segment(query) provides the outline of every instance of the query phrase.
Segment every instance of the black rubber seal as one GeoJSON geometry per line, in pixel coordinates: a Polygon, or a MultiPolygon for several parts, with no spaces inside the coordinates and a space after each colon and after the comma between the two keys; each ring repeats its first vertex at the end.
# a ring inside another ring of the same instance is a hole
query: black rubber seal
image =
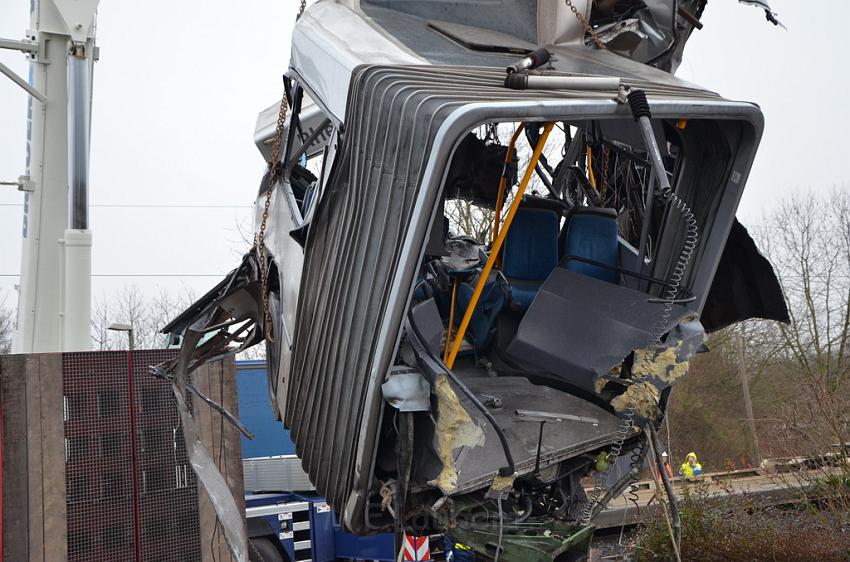
{"type": "Polygon", "coordinates": [[[531,59],[532,63],[529,69],[534,69],[540,66],[549,62],[551,55],[547,49],[543,48],[539,48],[527,55],[531,59]]]}
{"type": "Polygon", "coordinates": [[[642,90],[633,90],[628,94],[627,99],[629,104],[635,121],[637,121],[642,117],[651,118],[651,111],[645,92],[642,90]]]}
{"type": "Polygon", "coordinates": [[[517,73],[512,73],[507,75],[504,83],[505,87],[517,90],[523,90],[527,89],[528,75],[524,73],[521,72],[517,73]]]}
{"type": "Polygon", "coordinates": [[[538,48],[505,69],[508,75],[515,73],[522,72],[526,70],[537,68],[549,62],[551,57],[550,52],[544,48],[538,48]]]}

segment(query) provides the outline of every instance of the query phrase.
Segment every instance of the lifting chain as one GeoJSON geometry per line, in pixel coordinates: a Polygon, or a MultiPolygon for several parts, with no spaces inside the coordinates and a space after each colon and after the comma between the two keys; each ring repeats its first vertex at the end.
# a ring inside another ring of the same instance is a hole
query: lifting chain
{"type": "MultiPolygon", "coordinates": [[[[274,342],[273,324],[270,313],[269,304],[268,272],[269,268],[264,246],[265,236],[273,190],[280,180],[280,174],[282,170],[280,163],[282,140],[288,109],[288,100],[285,90],[281,99],[272,146],[267,187],[261,223],[255,239],[253,248],[257,255],[263,298],[263,315],[266,340],[274,342]]],[[[306,0],[301,0],[297,17],[301,17],[306,7],[306,0]]]]}
{"type": "Polygon", "coordinates": [[[275,135],[272,146],[269,175],[261,223],[254,244],[258,262],[262,289],[265,335],[268,341],[274,341],[273,325],[269,309],[268,262],[265,252],[264,240],[273,190],[279,181],[281,169],[280,160],[280,151],[288,107],[286,92],[284,92],[282,98],[277,119],[275,135]]]}
{"type": "Polygon", "coordinates": [[[578,20],[589,34],[590,34],[598,48],[602,50],[607,50],[607,47],[585,17],[580,13],[571,0],[565,0],[565,3],[570,9],[578,20]]]}

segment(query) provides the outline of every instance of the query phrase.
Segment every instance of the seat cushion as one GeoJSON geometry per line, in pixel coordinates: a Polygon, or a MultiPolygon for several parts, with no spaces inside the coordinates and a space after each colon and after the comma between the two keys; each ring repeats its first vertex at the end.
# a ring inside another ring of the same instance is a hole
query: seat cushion
{"type": "Polygon", "coordinates": [[[502,271],[509,278],[539,281],[545,280],[558,263],[558,243],[559,219],[558,214],[550,210],[525,208],[521,207],[517,212],[507,233],[503,252],[502,271]]]}
{"type": "Polygon", "coordinates": [[[513,310],[525,310],[529,307],[541,285],[558,263],[558,248],[559,214],[550,209],[530,208],[520,207],[517,212],[506,236],[503,256],[502,269],[510,284],[511,306],[513,310]]]}
{"type": "MultiPolygon", "coordinates": [[[[567,220],[564,252],[564,256],[574,256],[591,260],[615,267],[619,264],[618,229],[616,213],[610,209],[581,208],[574,211],[567,220]]],[[[613,283],[617,283],[618,275],[616,271],[596,266],[577,260],[569,260],[564,264],[567,270],[593,277],[597,279],[613,283]]]]}
{"type": "Polygon", "coordinates": [[[510,285],[511,309],[516,310],[527,310],[537,294],[542,284],[540,281],[528,281],[517,279],[510,279],[510,285]]]}

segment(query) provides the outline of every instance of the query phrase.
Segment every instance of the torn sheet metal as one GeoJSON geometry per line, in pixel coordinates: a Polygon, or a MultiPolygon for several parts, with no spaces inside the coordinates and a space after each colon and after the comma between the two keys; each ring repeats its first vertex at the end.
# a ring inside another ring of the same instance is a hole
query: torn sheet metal
{"type": "Polygon", "coordinates": [[[430,384],[418,370],[402,367],[394,367],[387,381],[382,386],[383,397],[390,405],[402,412],[430,411],[430,384]]]}
{"type": "MultiPolygon", "coordinates": [[[[175,360],[154,368],[157,374],[172,381],[172,389],[176,400],[188,456],[193,469],[207,493],[224,530],[225,536],[233,557],[239,562],[248,562],[247,537],[243,521],[244,514],[239,508],[227,483],[206,448],[199,439],[196,424],[187,406],[187,398],[191,384],[189,380],[190,373],[208,361],[231,356],[263,340],[257,263],[254,254],[247,254],[240,266],[190,308],[164,328],[163,332],[182,336],[180,352],[175,360]]],[[[218,406],[217,410],[229,420],[236,419],[218,406]]]]}
{"type": "Polygon", "coordinates": [[[631,56],[643,40],[648,39],[649,35],[642,30],[642,24],[640,20],[636,18],[622,20],[599,34],[600,39],[610,50],[618,52],[626,52],[631,56]]]}
{"type": "Polygon", "coordinates": [[[248,562],[247,537],[243,520],[243,514],[237,504],[225,479],[217,467],[209,452],[200,440],[195,422],[188,409],[184,394],[185,390],[181,391],[177,383],[173,383],[172,388],[177,404],[188,457],[193,469],[204,487],[220,522],[232,554],[237,562],[248,562]]]}
{"type": "MultiPolygon", "coordinates": [[[[254,439],[254,435],[238,418],[234,416],[226,409],[199,391],[192,383],[187,381],[186,388],[216,411],[232,424],[248,439],[254,439]]],[[[166,372],[161,365],[149,367],[150,375],[174,383],[174,376],[166,372]]]]}
{"type": "MultiPolygon", "coordinates": [[[[702,28],[701,17],[707,4],[706,0],[640,0],[624,1],[596,1],[590,18],[601,40],[610,51],[662,69],[674,74],[680,64],[684,48],[693,30],[702,28]]],[[[766,0],[738,0],[742,3],[762,8],[768,21],[784,28],[766,0]]],[[[585,41],[588,46],[593,46],[593,38],[586,34],[585,41]]]]}
{"type": "Polygon", "coordinates": [[[691,319],[687,319],[671,329],[665,339],[665,344],[669,346],[678,346],[677,357],[678,361],[686,361],[698,353],[704,350],[704,344],[706,332],[701,321],[692,315],[691,319]]]}
{"type": "Polygon", "coordinates": [[[758,7],[764,10],[766,20],[775,25],[782,27],[783,29],[787,29],[777,18],[777,13],[772,10],[767,0],[739,0],[739,3],[758,7]]]}
{"type": "Polygon", "coordinates": [[[233,350],[237,353],[262,341],[264,337],[261,323],[256,321],[261,318],[262,300],[259,279],[259,267],[253,251],[245,255],[239,267],[230,272],[224,279],[163,328],[160,333],[183,336],[190,327],[204,334],[216,334],[206,340],[196,349],[190,350],[188,360],[195,360],[194,366],[217,358],[223,353],[228,353],[233,350]]]}
{"type": "MultiPolygon", "coordinates": [[[[591,23],[596,26],[598,34],[609,50],[639,61],[674,73],[679,66],[684,48],[693,30],[703,28],[700,19],[707,4],[706,0],[636,0],[615,2],[595,2],[591,17],[591,23]]],[[[766,0],[739,0],[740,3],[763,8],[767,21],[784,28],[766,0]]],[[[592,44],[590,37],[586,37],[587,44],[592,44]]]]}
{"type": "MultiPolygon", "coordinates": [[[[181,421],[181,427],[189,460],[200,482],[204,487],[224,530],[226,540],[233,556],[239,562],[248,562],[247,537],[243,521],[243,514],[239,508],[227,483],[208,451],[199,438],[196,423],[187,406],[188,375],[193,354],[205,332],[190,328],[186,329],[178,358],[168,364],[167,372],[173,377],[172,387],[181,421]]],[[[202,324],[211,316],[205,315],[193,325],[202,324]]]]}
{"type": "Polygon", "coordinates": [[[670,386],[688,373],[690,359],[702,348],[705,332],[699,321],[694,319],[677,325],[668,334],[664,342],[654,344],[635,350],[631,370],[632,380],[639,381],[629,386],[624,393],[612,399],[611,404],[619,413],[633,406],[638,415],[648,418],[654,418],[658,413],[658,406],[662,389],[670,386]]]}

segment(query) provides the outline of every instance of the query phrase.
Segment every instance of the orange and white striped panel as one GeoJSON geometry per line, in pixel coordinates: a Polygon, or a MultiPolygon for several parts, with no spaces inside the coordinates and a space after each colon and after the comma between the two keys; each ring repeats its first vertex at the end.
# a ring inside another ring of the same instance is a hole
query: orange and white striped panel
{"type": "Polygon", "coordinates": [[[403,560],[411,562],[420,562],[431,560],[428,536],[415,536],[405,535],[403,553],[403,560]]]}

